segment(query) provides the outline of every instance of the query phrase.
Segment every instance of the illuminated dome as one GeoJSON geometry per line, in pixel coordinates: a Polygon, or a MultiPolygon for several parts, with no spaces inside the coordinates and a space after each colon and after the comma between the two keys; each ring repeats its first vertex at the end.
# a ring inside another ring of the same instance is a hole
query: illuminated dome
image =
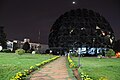
{"type": "Polygon", "coordinates": [[[114,39],[115,39],[113,30],[112,29],[110,25],[105,18],[98,13],[91,10],[83,9],[78,9],[76,10],[72,10],[65,13],[58,18],[52,26],[51,31],[50,29],[49,40],[49,47],[52,48],[66,48],[64,49],[71,48],[77,48],[82,46],[91,47],[95,47],[99,48],[100,47],[104,47],[111,48],[113,45],[114,39]]]}

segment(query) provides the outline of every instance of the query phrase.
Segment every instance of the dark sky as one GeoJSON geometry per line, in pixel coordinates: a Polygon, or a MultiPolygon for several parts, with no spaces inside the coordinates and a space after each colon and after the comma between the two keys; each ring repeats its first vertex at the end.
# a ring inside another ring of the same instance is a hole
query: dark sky
{"type": "Polygon", "coordinates": [[[2,25],[5,27],[5,31],[7,35],[7,39],[15,39],[22,40],[25,38],[30,38],[32,42],[37,42],[38,40],[38,33],[40,30],[40,42],[43,43],[48,43],[48,37],[50,29],[52,25],[59,16],[69,10],[77,8],[85,8],[93,10],[99,13],[104,16],[111,25],[115,34],[116,38],[116,39],[120,39],[120,4],[119,0],[0,0],[0,25],[2,25]],[[74,5],[73,6],[72,1],[76,1],[76,4],[74,5]]]}

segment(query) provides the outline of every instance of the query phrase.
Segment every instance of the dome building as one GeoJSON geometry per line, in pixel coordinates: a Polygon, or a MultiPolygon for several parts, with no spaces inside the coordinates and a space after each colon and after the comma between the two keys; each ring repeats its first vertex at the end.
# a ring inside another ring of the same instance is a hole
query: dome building
{"type": "Polygon", "coordinates": [[[63,51],[72,49],[85,48],[83,52],[87,53],[90,51],[87,51],[88,49],[93,48],[95,49],[99,48],[103,49],[104,48],[111,48],[113,47],[114,39],[115,41],[114,33],[110,25],[106,19],[101,15],[98,13],[91,10],[85,9],[75,9],[77,10],[72,10],[65,13],[58,18],[52,26],[50,31],[49,38],[49,45],[50,49],[62,49],[63,51]]]}

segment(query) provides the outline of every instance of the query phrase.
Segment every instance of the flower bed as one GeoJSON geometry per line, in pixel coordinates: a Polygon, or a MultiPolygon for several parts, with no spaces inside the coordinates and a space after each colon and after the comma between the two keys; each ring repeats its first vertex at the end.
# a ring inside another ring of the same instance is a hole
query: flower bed
{"type": "MultiPolygon", "coordinates": [[[[74,72],[78,72],[77,69],[78,71],[77,67],[78,68],[76,64],[75,66],[75,64],[72,59],[71,59],[69,55],[68,54],[68,58],[67,58],[69,63],[69,67],[73,70],[75,76],[78,80],[94,80],[92,79],[87,75],[82,72],[79,73],[81,74],[77,73],[74,72]],[[79,74],[81,76],[78,76],[79,74]],[[81,78],[82,79],[80,79],[80,78],[81,78]]],[[[79,67],[79,69],[80,69],[80,68],[79,67]]]]}
{"type": "Polygon", "coordinates": [[[71,68],[75,68],[76,67],[73,61],[70,57],[69,55],[68,57],[69,67],[71,68]]]}
{"type": "Polygon", "coordinates": [[[120,58],[120,52],[117,52],[116,54],[116,58],[120,58]]]}
{"type": "Polygon", "coordinates": [[[24,80],[25,79],[27,75],[31,75],[29,74],[33,72],[36,70],[37,70],[42,66],[52,61],[57,59],[58,58],[60,57],[58,56],[52,58],[39,63],[34,66],[29,66],[31,67],[27,70],[25,70],[22,72],[15,73],[17,74],[10,79],[11,80],[24,80]]]}

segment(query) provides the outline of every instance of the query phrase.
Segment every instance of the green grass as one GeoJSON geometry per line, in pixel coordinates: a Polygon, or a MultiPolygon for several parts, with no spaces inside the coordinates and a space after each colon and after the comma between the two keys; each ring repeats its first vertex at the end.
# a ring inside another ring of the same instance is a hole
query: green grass
{"type": "MultiPolygon", "coordinates": [[[[87,74],[95,80],[97,80],[101,77],[105,77],[109,79],[107,80],[120,80],[120,58],[118,59],[119,58],[112,59],[108,58],[104,59],[100,59],[93,57],[82,57],[80,60],[80,62],[82,65],[79,71],[82,71],[87,74]]],[[[78,58],[76,57],[71,58],[73,59],[76,64],[78,64],[78,58]]]]}
{"type": "Polygon", "coordinates": [[[40,63],[42,61],[49,59],[49,58],[54,56],[50,55],[52,56],[48,55],[44,55],[36,54],[35,55],[29,54],[21,55],[21,56],[14,53],[0,53],[0,80],[8,80],[18,72],[20,72],[26,69],[29,69],[30,66],[34,66],[36,63],[40,63]]]}
{"type": "Polygon", "coordinates": [[[77,80],[74,75],[72,70],[69,66],[68,60],[67,62],[66,60],[66,65],[68,73],[69,73],[69,77],[73,80],[77,80]]]}

